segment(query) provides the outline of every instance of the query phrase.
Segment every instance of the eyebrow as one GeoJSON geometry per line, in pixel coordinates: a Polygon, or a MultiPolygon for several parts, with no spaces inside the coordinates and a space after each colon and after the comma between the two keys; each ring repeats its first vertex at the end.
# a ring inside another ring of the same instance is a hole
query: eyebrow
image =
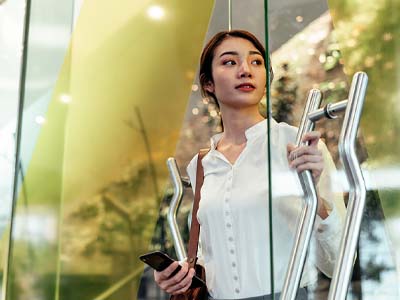
{"type": "MultiPolygon", "coordinates": [[[[237,55],[235,56],[239,55],[239,53],[235,51],[225,51],[227,52],[223,52],[220,56],[221,57],[225,55],[237,55]]],[[[262,54],[258,51],[249,51],[250,56],[251,55],[255,55],[254,54],[262,56],[262,54]]]]}

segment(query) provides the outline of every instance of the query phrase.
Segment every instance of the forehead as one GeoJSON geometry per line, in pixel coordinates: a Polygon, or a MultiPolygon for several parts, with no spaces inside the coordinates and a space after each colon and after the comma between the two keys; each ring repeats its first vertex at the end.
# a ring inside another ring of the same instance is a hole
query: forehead
{"type": "Polygon", "coordinates": [[[227,38],[221,42],[221,44],[217,46],[214,52],[215,57],[217,57],[223,53],[227,51],[243,52],[254,51],[260,52],[259,51],[253,44],[253,43],[246,39],[238,37],[229,37],[227,38]]]}

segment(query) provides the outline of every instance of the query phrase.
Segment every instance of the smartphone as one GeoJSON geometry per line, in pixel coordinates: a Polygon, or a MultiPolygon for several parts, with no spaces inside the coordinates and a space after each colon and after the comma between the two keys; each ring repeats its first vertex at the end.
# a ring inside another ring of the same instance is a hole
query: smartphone
{"type": "MultiPolygon", "coordinates": [[[[145,263],[154,269],[158,271],[162,271],[168,267],[168,266],[174,262],[174,260],[164,253],[160,251],[155,251],[140,256],[139,258],[145,263]]],[[[195,275],[192,280],[192,284],[191,284],[190,288],[194,288],[204,286],[207,284],[201,278],[195,275]]],[[[181,268],[180,264],[171,275],[170,277],[174,276],[177,272],[178,273],[181,268]]]]}

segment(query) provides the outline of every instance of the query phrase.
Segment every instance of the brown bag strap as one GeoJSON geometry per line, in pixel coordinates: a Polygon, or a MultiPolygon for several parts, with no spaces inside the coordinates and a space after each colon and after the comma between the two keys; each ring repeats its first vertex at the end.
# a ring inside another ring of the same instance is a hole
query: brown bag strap
{"type": "Polygon", "coordinates": [[[197,254],[199,238],[200,226],[197,219],[197,212],[199,207],[200,197],[200,191],[203,184],[204,178],[204,172],[202,162],[203,157],[211,150],[209,149],[202,149],[199,151],[197,163],[196,182],[192,215],[191,225],[189,237],[188,254],[188,259],[189,267],[194,267],[196,263],[197,259],[197,254]]]}

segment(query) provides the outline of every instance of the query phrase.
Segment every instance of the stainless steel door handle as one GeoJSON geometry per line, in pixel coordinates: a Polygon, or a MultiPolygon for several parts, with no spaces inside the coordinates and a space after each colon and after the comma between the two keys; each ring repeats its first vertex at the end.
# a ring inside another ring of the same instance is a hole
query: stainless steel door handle
{"type": "Polygon", "coordinates": [[[339,140],[339,152],[350,188],[349,199],[344,227],[340,245],[338,259],[335,266],[332,282],[330,287],[328,300],[345,300],[348,287],[350,282],[354,259],[359,235],[362,216],[364,210],[366,197],[366,189],[365,184],[361,170],[356,154],[355,147],[355,143],[364,101],[368,80],[367,74],[362,72],[358,72],[353,77],[346,111],[339,140]]]}
{"type": "MultiPolygon", "coordinates": [[[[309,109],[310,93],[302,120],[302,124],[304,124],[304,114],[308,111],[307,115],[308,121],[313,122],[325,117],[332,119],[336,118],[335,113],[346,110],[339,141],[339,151],[349,183],[350,188],[349,203],[347,210],[346,219],[343,231],[337,263],[336,263],[328,298],[330,300],[345,300],[350,280],[360,228],[366,197],[366,191],[365,184],[355,151],[355,142],[365,96],[368,80],[367,73],[359,72],[353,76],[352,84],[348,99],[333,104],[329,104],[323,108],[314,110],[309,109]]],[[[301,219],[296,235],[296,239],[280,299],[291,300],[295,298],[298,289],[304,264],[304,259],[309,243],[309,232],[304,232],[305,223],[311,224],[310,216],[314,213],[313,223],[316,213],[317,200],[313,183],[305,172],[299,174],[307,204],[301,214],[301,219]],[[307,208],[311,211],[306,212],[307,208]]],[[[307,132],[308,127],[304,129],[301,124],[296,142],[299,146],[299,139],[302,135],[301,132],[307,132]]],[[[306,228],[312,231],[312,226],[306,228]]]]}
{"type": "MultiPolygon", "coordinates": [[[[303,207],[300,217],[291,254],[290,260],[281,294],[281,300],[294,300],[299,286],[307,252],[310,241],[317,210],[318,199],[312,176],[310,171],[306,170],[298,174],[304,194],[305,204],[303,207]]],[[[309,113],[317,109],[320,105],[322,96],[320,91],[316,89],[312,89],[309,93],[296,139],[296,146],[302,146],[301,140],[305,133],[312,131],[314,128],[314,122],[308,118],[309,113]]]]}
{"type": "Polygon", "coordinates": [[[167,164],[171,179],[173,183],[174,188],[174,192],[169,208],[168,212],[167,219],[172,237],[176,253],[179,260],[184,260],[187,256],[183,241],[177,224],[176,218],[178,210],[182,200],[183,194],[183,185],[181,177],[175,158],[171,157],[167,159],[167,164]]]}

